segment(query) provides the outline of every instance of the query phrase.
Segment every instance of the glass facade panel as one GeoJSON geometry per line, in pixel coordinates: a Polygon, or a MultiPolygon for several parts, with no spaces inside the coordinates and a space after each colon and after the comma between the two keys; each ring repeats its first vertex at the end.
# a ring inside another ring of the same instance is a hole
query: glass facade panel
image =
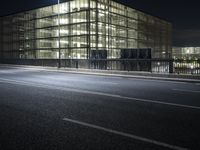
{"type": "Polygon", "coordinates": [[[178,59],[193,60],[198,60],[200,57],[200,47],[173,47],[173,57],[174,59],[178,59]]]}
{"type": "Polygon", "coordinates": [[[153,58],[168,58],[171,54],[171,24],[167,22],[134,9],[111,0],[73,0],[71,1],[63,2],[59,5],[54,5],[20,13],[3,17],[0,18],[1,29],[0,34],[1,57],[7,58],[36,59],[59,59],[59,49],[61,52],[60,54],[62,59],[67,59],[71,58],[78,59],[87,59],[91,58],[91,51],[97,50],[107,51],[107,59],[116,58],[120,58],[121,54],[120,54],[123,49],[151,48],[153,58]]]}

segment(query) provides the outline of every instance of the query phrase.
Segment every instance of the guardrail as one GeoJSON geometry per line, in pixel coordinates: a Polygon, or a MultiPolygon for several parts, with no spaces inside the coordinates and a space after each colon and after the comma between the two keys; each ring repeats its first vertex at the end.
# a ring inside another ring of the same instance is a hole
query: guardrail
{"type": "MultiPolygon", "coordinates": [[[[142,71],[146,72],[165,73],[187,74],[200,74],[200,60],[184,60],[162,59],[88,59],[62,59],[61,62],[61,67],[66,68],[74,68],[91,69],[106,70],[110,70],[131,71],[142,71]]],[[[58,65],[59,60],[57,59],[4,59],[0,61],[2,63],[12,64],[23,65],[44,66],[48,66],[57,67],[58,65]]]]}

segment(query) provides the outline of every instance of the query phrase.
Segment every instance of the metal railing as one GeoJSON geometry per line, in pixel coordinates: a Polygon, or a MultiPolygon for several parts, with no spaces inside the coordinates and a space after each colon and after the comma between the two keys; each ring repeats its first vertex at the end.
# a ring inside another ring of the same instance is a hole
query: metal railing
{"type": "Polygon", "coordinates": [[[198,74],[199,76],[200,72],[200,59],[198,60],[174,60],[173,63],[174,73],[181,74],[198,74]]]}
{"type": "MultiPolygon", "coordinates": [[[[75,68],[80,69],[78,68],[87,69],[109,70],[131,71],[139,71],[157,73],[165,73],[186,74],[200,74],[200,60],[184,60],[162,59],[88,59],[62,59],[61,62],[61,67],[64,68],[75,68]]],[[[57,59],[5,59],[0,61],[2,63],[12,64],[23,65],[44,66],[58,67],[59,60],[57,59]]]]}

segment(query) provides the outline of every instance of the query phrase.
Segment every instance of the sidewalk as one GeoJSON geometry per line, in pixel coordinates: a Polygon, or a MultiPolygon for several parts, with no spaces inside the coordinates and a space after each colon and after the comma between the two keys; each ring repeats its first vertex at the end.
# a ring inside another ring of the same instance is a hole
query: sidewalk
{"type": "Polygon", "coordinates": [[[49,67],[35,66],[17,65],[4,64],[0,64],[0,67],[2,67],[16,68],[41,71],[49,71],[66,73],[85,74],[91,75],[110,76],[118,77],[131,78],[147,79],[158,80],[163,80],[172,81],[185,82],[189,82],[200,83],[200,75],[195,75],[171,74],[163,74],[157,73],[143,72],[123,71],[105,70],[84,69],[65,68],[61,68],[59,69],[55,67],[49,67]]]}

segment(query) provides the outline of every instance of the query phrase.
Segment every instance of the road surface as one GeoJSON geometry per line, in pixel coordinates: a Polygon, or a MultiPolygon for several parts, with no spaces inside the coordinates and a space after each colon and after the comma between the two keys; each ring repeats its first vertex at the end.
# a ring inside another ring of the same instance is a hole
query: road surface
{"type": "Polygon", "coordinates": [[[200,84],[196,83],[190,83],[154,80],[130,78],[76,74],[34,70],[25,70],[21,68],[0,67],[0,150],[36,150],[40,149],[57,150],[129,150],[161,150],[170,149],[179,150],[192,149],[196,150],[200,149],[200,84]]]}

